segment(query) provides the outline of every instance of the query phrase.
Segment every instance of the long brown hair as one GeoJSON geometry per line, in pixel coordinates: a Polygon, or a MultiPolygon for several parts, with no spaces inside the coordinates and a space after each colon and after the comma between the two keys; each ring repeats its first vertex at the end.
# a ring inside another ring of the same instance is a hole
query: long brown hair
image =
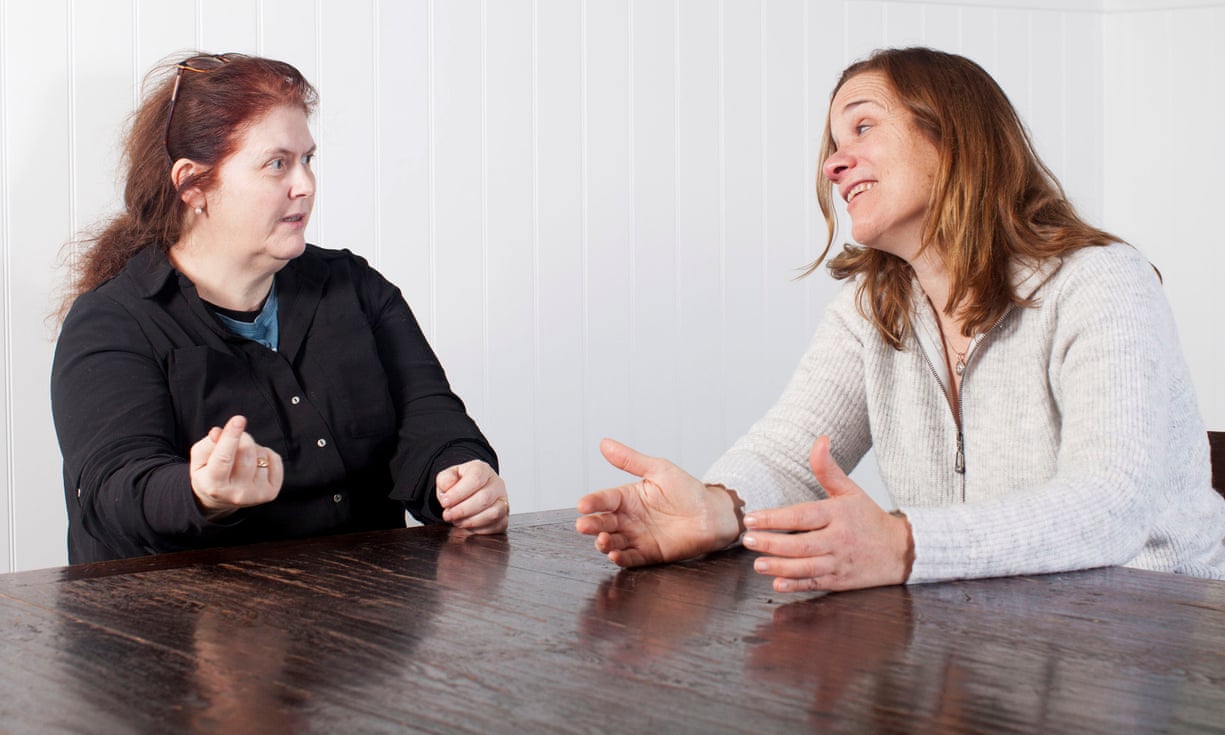
{"type": "Polygon", "coordinates": [[[132,114],[123,147],[124,210],[100,226],[96,234],[79,241],[86,246],[74,263],[71,289],[60,311],[61,319],[74,299],[118,274],[131,257],[146,247],[170,248],[181,236],[186,209],[180,193],[194,186],[206,190],[214,185],[216,167],[236,151],[245,128],[273,108],[284,105],[299,106],[309,115],[317,103],[317,93],[296,68],[285,62],[238,54],[192,54],[181,59],[164,62],[149,72],[144,81],[144,101],[132,114]],[[173,162],[184,157],[200,164],[200,172],[188,178],[176,189],[171,176],[173,162]],[[194,71],[180,67],[194,62],[208,71],[194,71]],[[171,95],[176,98],[171,116],[171,95]]]}
{"type": "MultiPolygon", "coordinates": [[[[1019,116],[998,84],[976,63],[964,57],[926,48],[882,49],[845,69],[832,93],[831,100],[851,77],[868,72],[880,72],[938,149],[939,161],[923,230],[921,248],[935,247],[949,274],[950,288],[944,311],[959,309],[965,336],[990,328],[1011,305],[1030,306],[1033,302],[1014,293],[1010,280],[1010,264],[1017,258],[1045,259],[1085,247],[1112,243],[1118,239],[1081,221],[1052,172],[1039,158],[1019,116]]],[[[859,275],[859,308],[889,343],[899,350],[911,329],[909,310],[913,270],[905,260],[877,250],[848,244],[827,266],[836,280],[859,275]]],[[[804,272],[812,273],[826,257],[835,237],[836,221],[831,183],[819,165],[816,186],[818,200],[828,226],[826,249],[804,272]]],[[[824,161],[835,152],[827,116],[819,160],[824,161]]]]}

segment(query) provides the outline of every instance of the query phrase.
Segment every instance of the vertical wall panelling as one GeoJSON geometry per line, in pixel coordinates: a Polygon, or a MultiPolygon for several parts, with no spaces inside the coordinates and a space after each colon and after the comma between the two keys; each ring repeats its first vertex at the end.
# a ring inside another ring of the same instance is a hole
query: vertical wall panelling
{"type": "MultiPolygon", "coordinates": [[[[964,9],[956,6],[924,4],[922,8],[921,20],[922,44],[949,51],[962,53],[962,15],[964,9]]],[[[893,43],[891,31],[890,43],[893,43]]]]}
{"type": "Polygon", "coordinates": [[[14,568],[15,542],[12,532],[14,521],[13,509],[16,499],[16,482],[11,461],[12,453],[13,421],[9,397],[14,391],[9,367],[12,351],[11,317],[12,313],[11,264],[12,241],[10,229],[10,176],[8,163],[11,159],[8,114],[14,105],[10,101],[8,75],[12,67],[8,51],[10,47],[8,36],[10,27],[6,5],[0,5],[0,573],[14,568]]]}
{"type": "Polygon", "coordinates": [[[377,4],[376,69],[375,162],[378,197],[375,226],[378,242],[378,269],[400,288],[422,328],[432,337],[432,296],[430,151],[432,144],[430,120],[432,115],[430,91],[431,59],[429,0],[398,1],[388,0],[377,4]]]}
{"type": "MultiPolygon", "coordinates": [[[[5,3],[5,127],[9,141],[4,162],[9,184],[5,226],[8,236],[7,279],[4,285],[7,308],[7,425],[10,452],[8,458],[13,498],[9,529],[14,551],[11,563],[16,568],[47,566],[64,559],[62,530],[65,522],[59,455],[48,406],[48,383],[53,345],[52,335],[45,317],[52,308],[64,275],[58,264],[59,249],[69,237],[72,194],[67,173],[70,169],[70,58],[73,35],[69,2],[51,3],[5,3]]],[[[125,13],[114,23],[88,32],[128,34],[131,21],[125,13]]]]}
{"type": "MultiPolygon", "coordinates": [[[[1050,71],[1062,80],[1061,130],[1058,142],[1062,149],[1060,168],[1056,172],[1079,212],[1093,224],[1101,226],[1103,222],[1103,196],[1102,165],[1104,152],[1102,131],[1105,123],[1104,115],[1103,74],[1101,65],[1080,63],[1076,60],[1083,57],[1102,58],[1103,53],[1101,20],[1092,13],[1065,13],[1062,51],[1063,63],[1050,71]]],[[[1046,159],[1052,166],[1054,161],[1046,159]]]]}
{"type": "Polygon", "coordinates": [[[1058,177],[1066,171],[1064,151],[1065,113],[1064,106],[1066,77],[1063,71],[1066,67],[1065,52],[1064,19],[1067,14],[1054,11],[1034,11],[1029,14],[1029,46],[1024,57],[1029,68],[1030,87],[1029,105],[1024,116],[1038,153],[1058,177]]]}
{"type": "Polygon", "coordinates": [[[724,334],[722,342],[725,384],[719,387],[724,403],[725,435],[729,443],[748,429],[775,397],[781,386],[765,380],[762,372],[767,366],[765,329],[766,277],[764,256],[764,161],[763,14],[760,2],[749,0],[723,0],[721,24],[721,86],[723,214],[724,271],[724,334]]]}
{"type": "Polygon", "coordinates": [[[630,337],[622,352],[629,358],[626,364],[629,392],[630,434],[621,438],[648,453],[674,456],[679,446],[679,407],[675,398],[680,378],[704,383],[704,369],[681,358],[679,351],[677,244],[677,150],[679,133],[677,121],[677,53],[676,0],[629,0],[631,117],[630,224],[630,337]]]}
{"type": "Polygon", "coordinates": [[[486,407],[477,418],[498,453],[503,476],[513,497],[523,506],[537,507],[535,459],[535,329],[534,284],[536,276],[533,249],[534,202],[533,185],[533,17],[531,0],[485,0],[485,48],[484,52],[485,128],[483,136],[485,155],[484,201],[485,223],[482,235],[488,266],[486,360],[486,407]]]}
{"type": "Polygon", "coordinates": [[[599,459],[594,450],[603,435],[632,442],[633,418],[630,413],[630,356],[634,341],[631,322],[633,278],[633,195],[632,184],[634,87],[630,73],[631,43],[628,0],[585,2],[584,113],[585,117],[584,178],[585,306],[585,394],[587,409],[584,431],[586,451],[596,458],[588,467],[587,486],[592,487],[621,483],[625,476],[599,459]]]}
{"type": "MultiPolygon", "coordinates": [[[[959,52],[974,60],[999,81],[997,57],[998,44],[996,39],[1001,30],[997,27],[997,10],[989,7],[962,7],[958,9],[960,17],[960,31],[958,40],[959,52]]],[[[1006,34],[1013,29],[1004,29],[1006,34]]],[[[1011,91],[1004,89],[1009,93],[1011,98],[1011,91]]]]}
{"type": "Polygon", "coordinates": [[[318,178],[314,218],[324,247],[350,249],[379,267],[379,246],[375,233],[381,203],[378,194],[378,169],[375,159],[377,109],[375,64],[377,51],[374,44],[377,30],[372,0],[321,0],[319,55],[320,62],[315,81],[322,93],[316,128],[317,143],[321,152],[315,168],[318,178]]]}
{"type": "Polygon", "coordinates": [[[889,46],[898,47],[912,46],[921,44],[936,45],[935,39],[925,34],[925,15],[926,5],[906,3],[890,3],[885,7],[884,18],[884,43],[889,46]]]}
{"type": "Polygon", "coordinates": [[[569,507],[586,487],[587,466],[591,462],[604,462],[586,436],[584,336],[584,149],[585,4],[571,0],[533,0],[535,50],[533,132],[535,189],[534,226],[536,329],[535,347],[535,456],[538,508],[569,507]]]}
{"type": "Polygon", "coordinates": [[[198,38],[200,48],[213,53],[228,51],[255,53],[259,49],[261,19],[258,10],[260,0],[197,0],[197,10],[199,19],[198,38]]]}
{"type": "Polygon", "coordinates": [[[806,225],[808,201],[813,195],[808,176],[809,167],[803,156],[806,149],[803,7],[798,0],[764,3],[764,66],[765,114],[764,205],[765,209],[766,311],[763,327],[769,341],[767,363],[770,367],[759,370],[759,377],[774,385],[776,394],[785,384],[808,341],[805,290],[808,282],[794,280],[808,255],[806,225]]]}
{"type": "MultiPolygon", "coordinates": [[[[135,87],[129,110],[139,104],[140,87],[148,71],[171,55],[193,50],[205,50],[198,39],[197,0],[133,0],[135,39],[132,72],[135,87]]],[[[218,48],[216,53],[230,49],[218,48]]],[[[91,4],[86,0],[82,6],[91,4]]]]}
{"type": "Polygon", "coordinates": [[[1211,215],[1220,209],[1219,171],[1225,163],[1225,145],[1219,136],[1225,120],[1225,57],[1217,40],[1225,28],[1225,2],[1210,7],[1152,10],[1107,15],[1105,22],[1106,53],[1120,62],[1105,68],[1107,111],[1104,190],[1106,228],[1136,245],[1161,270],[1206,425],[1213,430],[1225,429],[1225,387],[1220,366],[1225,363],[1225,323],[1221,318],[1220,280],[1225,264],[1219,226],[1211,215]]]}
{"type": "Polygon", "coordinates": [[[482,8],[480,0],[448,0],[433,4],[434,94],[435,279],[436,283],[433,344],[457,393],[477,417],[484,414],[483,350],[485,345],[487,268],[482,239],[482,195],[485,172],[482,145],[483,107],[481,30],[482,8]]]}
{"type": "Polygon", "coordinates": [[[724,182],[721,161],[723,122],[720,113],[720,52],[721,4],[704,0],[679,0],[676,6],[675,78],[676,92],[675,206],[676,288],[677,311],[675,365],[678,376],[675,386],[680,437],[672,459],[692,473],[702,473],[726,446],[722,395],[726,368],[723,358],[722,270],[724,204],[721,197],[724,182]]]}

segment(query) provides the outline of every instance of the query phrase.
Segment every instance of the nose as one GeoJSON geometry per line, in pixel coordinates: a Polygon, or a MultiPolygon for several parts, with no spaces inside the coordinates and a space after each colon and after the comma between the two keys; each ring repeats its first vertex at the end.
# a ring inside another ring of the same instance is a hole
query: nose
{"type": "Polygon", "coordinates": [[[843,175],[852,166],[852,160],[848,153],[841,151],[836,151],[827,158],[823,165],[823,172],[826,178],[836,184],[843,175]]]}
{"type": "Polygon", "coordinates": [[[295,167],[294,179],[291,184],[290,197],[293,199],[311,197],[315,194],[315,176],[312,169],[305,165],[299,165],[295,167]]]}

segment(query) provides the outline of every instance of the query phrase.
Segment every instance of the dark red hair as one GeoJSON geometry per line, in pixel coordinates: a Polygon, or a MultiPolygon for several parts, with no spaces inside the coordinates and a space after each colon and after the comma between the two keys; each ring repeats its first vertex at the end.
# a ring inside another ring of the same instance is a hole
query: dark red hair
{"type": "Polygon", "coordinates": [[[294,66],[275,60],[238,54],[212,55],[195,54],[158,65],[146,76],[144,100],[131,116],[123,149],[124,211],[102,225],[97,235],[84,239],[85,249],[75,263],[71,289],[61,315],[75,298],[115,276],[134,254],[147,247],[170,248],[180,237],[187,207],[179,195],[189,187],[212,188],[217,166],[234,153],[246,128],[272,109],[284,105],[300,107],[309,115],[317,103],[317,92],[294,66]],[[186,158],[200,165],[201,172],[184,180],[177,189],[170,175],[174,160],[186,158]],[[180,71],[179,64],[220,60],[226,61],[207,71],[180,71]],[[177,77],[178,87],[172,118],[170,108],[177,77]]]}

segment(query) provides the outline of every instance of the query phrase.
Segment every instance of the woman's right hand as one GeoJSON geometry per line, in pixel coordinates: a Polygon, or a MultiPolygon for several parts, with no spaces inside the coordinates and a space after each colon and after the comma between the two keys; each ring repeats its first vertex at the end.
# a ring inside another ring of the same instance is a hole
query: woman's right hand
{"type": "Polygon", "coordinates": [[[283,480],[283,459],[274,451],[258,444],[245,430],[247,423],[245,417],[236,415],[230,418],[223,428],[214,426],[206,436],[192,446],[190,456],[190,477],[193,491],[199,505],[210,519],[220,518],[240,508],[268,503],[277,497],[283,480]]]}
{"type": "Polygon", "coordinates": [[[575,522],[579,533],[596,536],[595,547],[617,565],[627,567],[686,559],[723,548],[734,542],[742,531],[742,503],[735,493],[725,488],[708,486],[667,460],[647,456],[611,439],[604,439],[600,446],[603,456],[613,465],[639,477],[640,481],[591,493],[578,500],[578,511],[583,515],[575,522]]]}

